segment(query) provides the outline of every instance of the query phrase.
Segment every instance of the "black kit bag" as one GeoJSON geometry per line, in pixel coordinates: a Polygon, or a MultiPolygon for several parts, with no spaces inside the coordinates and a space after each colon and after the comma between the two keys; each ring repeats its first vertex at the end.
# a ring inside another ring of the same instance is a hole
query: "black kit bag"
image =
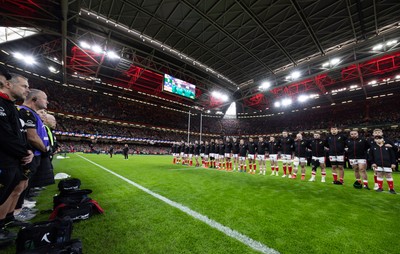
{"type": "Polygon", "coordinates": [[[17,253],[28,250],[33,250],[45,245],[58,243],[62,243],[70,241],[72,232],[72,220],[69,218],[65,218],[61,219],[57,219],[50,221],[38,222],[22,228],[18,233],[16,243],[16,247],[17,253]]]}
{"type": "Polygon", "coordinates": [[[76,178],[72,178],[68,179],[64,179],[59,182],[58,187],[59,191],[72,190],[78,190],[80,188],[81,184],[81,183],[80,179],[76,178]]]}
{"type": "Polygon", "coordinates": [[[61,191],[60,194],[53,197],[53,207],[54,209],[61,204],[68,204],[66,205],[75,204],[79,204],[86,199],[90,199],[87,195],[92,193],[92,190],[88,189],[85,189],[81,190],[69,190],[61,191]]]}
{"type": "Polygon", "coordinates": [[[66,242],[62,243],[58,243],[45,245],[33,250],[28,250],[17,253],[20,254],[82,254],[82,242],[78,239],[73,239],[73,240],[66,242]]]}

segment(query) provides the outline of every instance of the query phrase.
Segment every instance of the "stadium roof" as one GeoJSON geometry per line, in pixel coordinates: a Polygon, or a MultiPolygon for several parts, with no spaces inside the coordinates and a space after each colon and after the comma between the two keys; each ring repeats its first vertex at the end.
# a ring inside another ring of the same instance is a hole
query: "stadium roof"
{"type": "Polygon", "coordinates": [[[273,1],[261,0],[180,1],[158,0],[101,0],[59,1],[37,0],[30,1],[5,0],[0,8],[1,26],[24,35],[17,40],[7,41],[6,37],[2,35],[0,58],[2,62],[22,69],[45,77],[46,82],[58,81],[62,84],[98,91],[124,99],[141,99],[181,109],[206,109],[224,110],[235,100],[239,112],[247,112],[271,110],[275,102],[291,97],[294,101],[301,95],[310,97],[319,105],[334,104],[350,100],[365,100],[382,92],[397,92],[398,86],[379,86],[379,84],[397,84],[400,72],[400,1],[370,0],[366,1],[354,0],[277,0],[273,1]],[[161,92],[164,72],[197,85],[196,99],[192,101],[161,92]],[[24,65],[15,57],[15,52],[31,55],[37,59],[35,65],[24,65]],[[227,94],[231,101],[226,102],[212,96],[213,91],[227,94]],[[344,90],[353,90],[339,97],[335,95],[344,90]],[[33,31],[31,36],[25,31],[33,31]]]}

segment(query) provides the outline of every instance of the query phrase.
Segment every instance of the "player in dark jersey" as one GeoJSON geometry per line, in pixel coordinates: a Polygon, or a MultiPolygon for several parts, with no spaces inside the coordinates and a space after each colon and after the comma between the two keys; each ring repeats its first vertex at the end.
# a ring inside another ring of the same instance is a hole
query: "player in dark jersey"
{"type": "Polygon", "coordinates": [[[288,177],[291,178],[292,170],[293,147],[294,142],[293,138],[289,137],[287,130],[282,132],[282,137],[279,142],[279,144],[281,151],[281,157],[283,166],[283,170],[284,174],[283,173],[283,178],[287,176],[287,169],[288,171],[288,177]]]}
{"type": "Polygon", "coordinates": [[[301,180],[305,180],[305,168],[307,161],[306,157],[307,151],[308,150],[310,146],[310,142],[306,140],[304,140],[301,133],[296,134],[296,139],[294,143],[294,153],[295,155],[294,160],[294,164],[293,162],[294,167],[292,179],[296,179],[298,170],[298,169],[299,164],[301,168],[301,180]]]}
{"type": "Polygon", "coordinates": [[[176,164],[177,162],[178,145],[177,142],[173,142],[172,146],[171,151],[173,158],[173,164],[176,164]]]}
{"type": "Polygon", "coordinates": [[[378,135],[374,137],[375,143],[371,145],[369,152],[369,158],[372,164],[372,167],[377,174],[377,179],[378,187],[377,192],[383,192],[383,178],[385,175],[389,188],[389,192],[393,194],[397,194],[394,189],[394,185],[392,175],[392,171],[395,167],[396,160],[396,156],[393,149],[390,147],[385,146],[385,141],[383,137],[378,135]]]}
{"type": "Polygon", "coordinates": [[[247,158],[248,156],[249,172],[251,174],[255,174],[256,172],[256,147],[257,147],[255,142],[254,142],[253,138],[250,137],[249,139],[248,146],[248,153],[247,158]]]}
{"type": "Polygon", "coordinates": [[[114,153],[114,149],[113,146],[110,146],[109,149],[109,153],[111,159],[114,153]]]}
{"type": "Polygon", "coordinates": [[[313,182],[315,179],[316,175],[316,171],[319,166],[321,167],[321,182],[325,182],[326,180],[326,174],[325,153],[325,147],[327,146],[325,140],[321,140],[320,134],[321,133],[318,132],[314,133],[314,138],[311,142],[310,147],[311,145],[312,155],[312,175],[309,181],[313,182]]]}
{"type": "Polygon", "coordinates": [[[189,165],[189,158],[190,146],[189,142],[185,142],[184,157],[184,163],[185,165],[189,165]]]}
{"type": "Polygon", "coordinates": [[[334,181],[332,182],[335,184],[341,185],[343,184],[344,172],[344,156],[345,150],[346,136],[343,135],[338,133],[338,131],[337,127],[331,127],[331,135],[328,136],[326,140],[326,144],[328,145],[329,151],[329,157],[332,167],[332,172],[334,181]],[[337,168],[339,172],[339,180],[338,182],[337,168]]]}
{"type": "Polygon", "coordinates": [[[210,153],[211,147],[208,141],[205,141],[205,142],[204,158],[205,168],[209,168],[210,167],[210,163],[209,159],[210,157],[210,153]]]}
{"type": "Polygon", "coordinates": [[[194,147],[194,151],[195,163],[196,161],[195,167],[199,167],[200,165],[199,161],[200,153],[200,146],[198,141],[196,139],[195,142],[194,147]]]}
{"type": "Polygon", "coordinates": [[[279,176],[278,154],[280,149],[279,143],[275,140],[275,137],[271,136],[270,137],[268,144],[267,153],[270,161],[271,169],[271,176],[276,175],[274,176],[279,176]]]}
{"type": "Polygon", "coordinates": [[[239,148],[239,156],[240,172],[246,172],[246,159],[248,151],[248,145],[246,144],[245,143],[243,139],[240,139],[239,148]]]}
{"type": "Polygon", "coordinates": [[[216,145],[213,138],[212,140],[211,138],[210,145],[210,168],[215,168],[216,165],[215,164],[216,149],[216,145]]]}
{"type": "Polygon", "coordinates": [[[218,151],[218,169],[221,170],[225,170],[225,161],[224,157],[225,153],[225,145],[223,139],[221,139],[219,140],[218,151]]]}
{"type": "Polygon", "coordinates": [[[232,142],[231,142],[229,137],[226,137],[225,144],[225,162],[226,170],[228,171],[232,171],[232,164],[231,160],[232,154],[232,146],[233,146],[232,142]]]}
{"type": "Polygon", "coordinates": [[[179,163],[182,165],[184,165],[185,161],[185,142],[182,140],[179,146],[179,163]]]}
{"type": "Polygon", "coordinates": [[[259,167],[260,169],[259,174],[261,175],[265,175],[266,173],[266,165],[265,160],[266,162],[266,156],[267,144],[262,136],[261,135],[258,139],[257,146],[257,159],[259,163],[259,167]]]}
{"type": "Polygon", "coordinates": [[[369,189],[368,184],[368,180],[366,171],[367,165],[367,151],[369,148],[369,142],[363,138],[359,137],[358,131],[354,130],[350,132],[350,138],[346,140],[346,148],[349,160],[352,167],[355,173],[355,177],[358,182],[363,185],[364,189],[369,189]],[[362,182],[360,181],[362,176],[362,182]]]}
{"type": "Polygon", "coordinates": [[[192,166],[193,164],[193,156],[195,153],[194,148],[195,150],[195,147],[193,143],[191,142],[189,142],[189,157],[188,155],[189,162],[189,166],[192,166]]]}
{"type": "Polygon", "coordinates": [[[204,141],[200,141],[200,156],[202,164],[202,167],[205,167],[205,148],[204,141]]]}
{"type": "Polygon", "coordinates": [[[234,136],[232,146],[233,166],[233,171],[235,171],[237,169],[239,172],[239,141],[234,136]]]}

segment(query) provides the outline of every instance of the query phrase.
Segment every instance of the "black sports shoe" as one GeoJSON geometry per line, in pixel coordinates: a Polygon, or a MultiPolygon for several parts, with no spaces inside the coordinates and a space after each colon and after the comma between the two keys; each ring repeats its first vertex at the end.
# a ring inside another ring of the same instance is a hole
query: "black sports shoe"
{"type": "Polygon", "coordinates": [[[5,229],[0,229],[0,241],[7,241],[16,239],[17,235],[16,234],[5,229]]]}
{"type": "Polygon", "coordinates": [[[397,194],[395,190],[394,189],[390,189],[389,192],[389,193],[393,194],[397,194]]]}
{"type": "Polygon", "coordinates": [[[381,188],[379,188],[375,191],[378,192],[383,192],[383,189],[381,188]]]}
{"type": "Polygon", "coordinates": [[[371,189],[367,186],[369,185],[364,185],[363,188],[367,190],[369,190],[371,189]]]}
{"type": "Polygon", "coordinates": [[[343,185],[343,183],[339,181],[335,180],[337,181],[333,181],[333,184],[338,185],[343,185]]]}

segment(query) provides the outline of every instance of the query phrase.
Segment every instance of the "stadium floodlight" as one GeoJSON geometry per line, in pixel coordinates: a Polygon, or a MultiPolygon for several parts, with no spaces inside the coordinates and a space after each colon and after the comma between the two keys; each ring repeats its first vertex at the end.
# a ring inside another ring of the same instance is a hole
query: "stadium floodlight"
{"type": "Polygon", "coordinates": [[[330,65],[333,66],[338,65],[336,64],[340,63],[340,59],[338,58],[334,58],[330,60],[330,65]]]}
{"type": "Polygon", "coordinates": [[[17,59],[23,59],[24,57],[21,53],[17,52],[16,52],[12,55],[17,59]]]}
{"type": "Polygon", "coordinates": [[[274,104],[274,106],[278,108],[281,107],[281,103],[278,101],[277,100],[274,104]]]}
{"type": "Polygon", "coordinates": [[[370,85],[374,85],[377,84],[377,81],[375,80],[373,80],[367,83],[370,85]]]}
{"type": "Polygon", "coordinates": [[[395,44],[397,44],[398,41],[396,40],[391,40],[386,43],[387,46],[391,46],[395,44]]]}
{"type": "Polygon", "coordinates": [[[263,91],[268,89],[271,85],[271,83],[267,81],[263,82],[259,87],[259,90],[262,90],[263,91]]]}
{"type": "Polygon", "coordinates": [[[384,49],[383,48],[383,44],[379,44],[375,45],[372,49],[372,50],[377,51],[384,49]]]}
{"type": "Polygon", "coordinates": [[[400,79],[400,75],[396,75],[395,78],[396,79],[400,79]]]}
{"type": "Polygon", "coordinates": [[[83,41],[81,43],[80,41],[80,46],[85,49],[91,49],[90,43],[89,45],[87,42],[83,41]]]}
{"type": "Polygon", "coordinates": [[[323,69],[324,68],[328,68],[330,65],[330,63],[328,62],[326,62],[322,64],[323,69]]]}
{"type": "Polygon", "coordinates": [[[55,67],[52,66],[49,66],[48,68],[50,72],[54,73],[56,73],[54,74],[59,73],[59,69],[58,71],[55,67]]]}
{"type": "Polygon", "coordinates": [[[214,91],[210,94],[214,97],[217,98],[221,96],[221,93],[217,91],[214,91]]]}
{"type": "Polygon", "coordinates": [[[120,59],[120,56],[115,53],[117,52],[112,51],[108,51],[107,54],[108,57],[112,59],[120,59]]]}
{"type": "Polygon", "coordinates": [[[310,97],[307,95],[301,95],[298,97],[298,101],[302,103],[307,101],[310,97]]]}
{"type": "Polygon", "coordinates": [[[291,73],[292,80],[298,79],[301,75],[302,74],[298,71],[295,71],[291,73]]]}
{"type": "Polygon", "coordinates": [[[27,55],[29,56],[25,56],[24,59],[25,63],[29,64],[30,65],[35,64],[36,62],[34,58],[34,57],[27,55]]]}
{"type": "Polygon", "coordinates": [[[95,53],[102,53],[103,52],[102,48],[98,45],[94,45],[93,44],[92,49],[95,53]]]}
{"type": "Polygon", "coordinates": [[[282,99],[282,103],[281,101],[282,106],[288,106],[292,104],[292,99],[290,98],[289,98],[282,99]]]}
{"type": "Polygon", "coordinates": [[[222,101],[226,102],[230,99],[229,98],[227,95],[223,94],[222,94],[220,98],[221,98],[222,101]]]}

